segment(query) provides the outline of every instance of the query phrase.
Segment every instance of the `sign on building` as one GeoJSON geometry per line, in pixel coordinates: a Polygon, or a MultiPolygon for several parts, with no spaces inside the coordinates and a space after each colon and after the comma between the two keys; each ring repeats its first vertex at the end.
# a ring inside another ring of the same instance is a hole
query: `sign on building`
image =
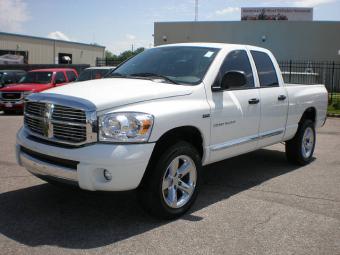
{"type": "Polygon", "coordinates": [[[241,8],[241,20],[278,20],[301,21],[312,21],[313,19],[313,8],[293,8],[289,7],[275,8],[255,8],[249,7],[251,8],[241,8]]]}

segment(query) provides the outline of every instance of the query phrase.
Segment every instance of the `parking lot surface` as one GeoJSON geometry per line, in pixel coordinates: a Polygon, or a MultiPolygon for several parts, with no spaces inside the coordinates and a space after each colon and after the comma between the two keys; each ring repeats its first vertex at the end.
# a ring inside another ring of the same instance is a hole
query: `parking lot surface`
{"type": "Polygon", "coordinates": [[[15,163],[14,146],[16,132],[22,124],[22,116],[5,116],[0,114],[0,254],[199,254],[340,254],[340,119],[328,119],[326,126],[318,131],[315,159],[309,166],[297,167],[288,163],[285,158],[284,146],[280,144],[205,167],[204,186],[195,204],[188,214],[175,221],[160,221],[149,216],[139,207],[135,192],[111,193],[93,193],[75,190],[62,189],[49,185],[31,175],[15,163]]]}

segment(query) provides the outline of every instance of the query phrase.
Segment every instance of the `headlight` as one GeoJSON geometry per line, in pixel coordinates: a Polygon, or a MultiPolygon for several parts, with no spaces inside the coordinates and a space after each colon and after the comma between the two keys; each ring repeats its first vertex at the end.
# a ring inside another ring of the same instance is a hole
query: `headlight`
{"type": "Polygon", "coordinates": [[[153,124],[153,116],[149,114],[143,113],[123,112],[121,113],[109,113],[99,117],[99,141],[108,142],[123,142],[121,143],[130,142],[136,142],[134,143],[143,142],[147,142],[150,136],[153,124]]]}

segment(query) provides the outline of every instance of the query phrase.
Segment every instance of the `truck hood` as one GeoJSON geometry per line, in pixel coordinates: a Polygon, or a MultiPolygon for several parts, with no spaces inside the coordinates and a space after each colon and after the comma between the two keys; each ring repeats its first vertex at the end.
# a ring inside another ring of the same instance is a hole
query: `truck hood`
{"type": "Polygon", "coordinates": [[[61,95],[77,97],[80,98],[85,99],[93,103],[99,111],[124,105],[145,101],[178,96],[188,95],[192,93],[192,88],[188,86],[164,83],[150,80],[140,79],[112,78],[93,80],[73,83],[66,86],[62,86],[44,91],[43,93],[53,93],[61,95]]]}
{"type": "Polygon", "coordinates": [[[12,84],[8,85],[0,90],[0,91],[5,92],[21,92],[26,91],[39,92],[48,89],[52,85],[48,84],[41,84],[29,83],[27,84],[12,84]]]}

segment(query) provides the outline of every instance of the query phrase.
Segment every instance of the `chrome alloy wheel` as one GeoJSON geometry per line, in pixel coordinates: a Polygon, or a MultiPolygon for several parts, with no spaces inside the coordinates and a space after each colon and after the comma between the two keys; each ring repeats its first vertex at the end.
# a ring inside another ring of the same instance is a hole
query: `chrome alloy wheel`
{"type": "Polygon", "coordinates": [[[315,137],[314,133],[311,127],[307,127],[304,133],[302,143],[302,153],[304,158],[309,158],[311,155],[314,147],[315,137]]]}
{"type": "Polygon", "coordinates": [[[162,190],[163,198],[165,202],[169,207],[174,208],[179,208],[187,204],[195,190],[196,186],[197,176],[197,170],[194,161],[188,156],[184,155],[180,155],[173,159],[167,168],[163,177],[162,186],[162,190]]]}

